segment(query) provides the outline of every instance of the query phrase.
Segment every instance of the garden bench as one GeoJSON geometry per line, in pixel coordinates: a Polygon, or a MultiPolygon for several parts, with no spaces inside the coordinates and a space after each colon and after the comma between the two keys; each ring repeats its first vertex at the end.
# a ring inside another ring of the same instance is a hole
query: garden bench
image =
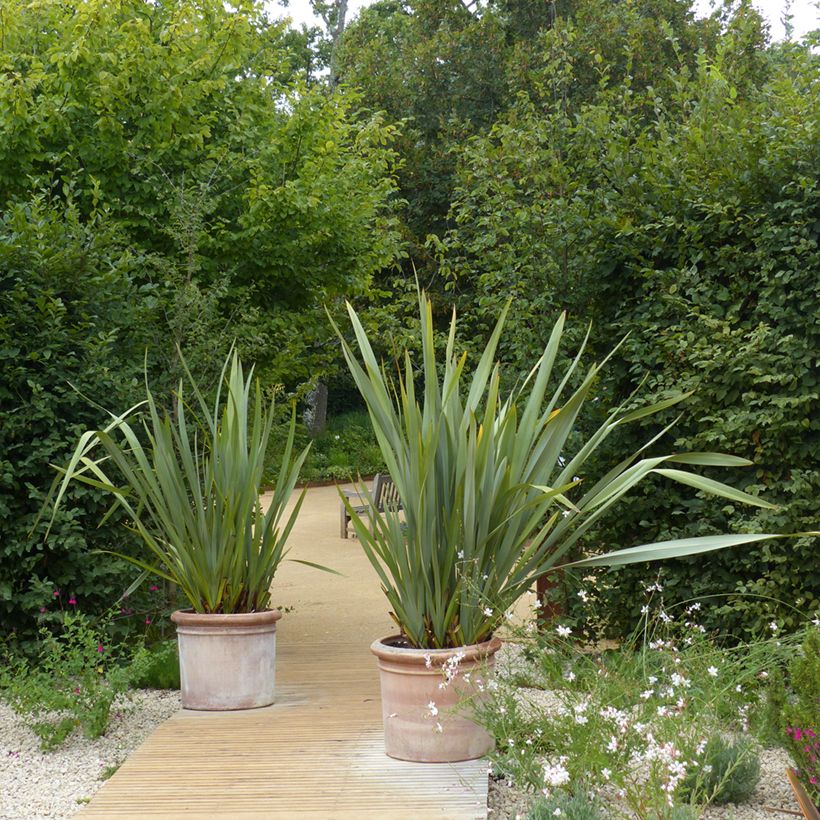
{"type": "MultiPolygon", "coordinates": [[[[375,474],[370,494],[373,505],[379,513],[384,512],[385,508],[397,510],[401,508],[401,500],[392,478],[387,474],[375,474]]],[[[355,490],[343,490],[344,495],[350,500],[352,509],[360,515],[368,511],[369,505],[363,492],[355,490]],[[354,504],[351,500],[355,498],[362,499],[364,503],[354,504]]],[[[348,510],[343,501],[340,500],[340,534],[342,538],[348,538],[348,526],[351,519],[348,510]]]]}

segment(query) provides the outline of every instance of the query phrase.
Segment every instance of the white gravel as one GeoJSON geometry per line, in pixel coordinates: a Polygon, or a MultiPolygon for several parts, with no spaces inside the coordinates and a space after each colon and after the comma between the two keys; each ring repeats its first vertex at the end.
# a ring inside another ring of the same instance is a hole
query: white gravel
{"type": "Polygon", "coordinates": [[[160,724],[180,708],[179,692],[163,690],[141,690],[131,694],[129,701],[118,700],[112,708],[111,721],[106,735],[95,740],[88,740],[78,730],[61,746],[50,752],[41,752],[38,738],[6,704],[0,701],[0,819],[5,820],[41,820],[73,817],[104,782],[100,777],[111,767],[118,766],[160,724]]]}

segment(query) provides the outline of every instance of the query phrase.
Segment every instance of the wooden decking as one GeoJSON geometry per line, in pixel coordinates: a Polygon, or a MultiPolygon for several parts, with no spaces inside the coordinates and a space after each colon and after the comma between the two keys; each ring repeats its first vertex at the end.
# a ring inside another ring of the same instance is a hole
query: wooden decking
{"type": "Polygon", "coordinates": [[[180,712],[157,729],[95,796],[80,816],[116,818],[293,818],[414,818],[485,818],[487,801],[486,761],[457,764],[413,764],[392,760],[383,753],[380,698],[375,660],[369,652],[370,641],[392,631],[379,585],[357,541],[338,538],[338,500],[333,487],[310,490],[293,537],[293,555],[333,567],[344,574],[342,578],[292,563],[283,568],[275,584],[277,605],[294,608],[279,622],[277,663],[277,703],[270,708],[230,713],[180,712]]]}

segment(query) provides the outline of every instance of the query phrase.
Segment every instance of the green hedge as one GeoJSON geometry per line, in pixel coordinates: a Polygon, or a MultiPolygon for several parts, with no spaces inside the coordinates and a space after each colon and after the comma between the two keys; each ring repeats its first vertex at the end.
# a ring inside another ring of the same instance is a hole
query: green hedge
{"type": "MultiPolygon", "coordinates": [[[[694,391],[682,418],[658,447],[729,452],[755,460],[755,469],[735,474],[738,486],[782,505],[777,511],[753,511],[702,499],[659,482],[618,509],[586,547],[623,547],[649,540],[730,530],[792,532],[815,529],[820,477],[816,456],[820,430],[817,306],[820,302],[820,197],[816,172],[820,164],[820,62],[807,47],[787,46],[757,55],[763,70],[753,75],[739,58],[744,39],[727,35],[714,62],[702,58],[695,73],[682,69],[669,78],[674,91],[663,100],[654,91],[602,90],[595,101],[572,112],[540,108],[524,97],[510,116],[462,152],[461,186],[451,214],[455,227],[435,245],[446,274],[472,320],[472,334],[478,341],[505,298],[515,298],[507,357],[520,363],[536,348],[558,309],[568,310],[579,333],[592,318],[593,347],[602,352],[628,333],[602,389],[602,405],[624,400],[646,378],[642,394],[652,400],[678,390],[694,391]]],[[[740,634],[762,629],[773,619],[793,628],[803,613],[820,610],[820,566],[817,539],[805,539],[671,563],[663,569],[674,598],[731,592],[711,609],[707,624],[740,634]]],[[[644,600],[641,584],[656,568],[638,567],[615,572],[606,580],[614,627],[623,630],[634,624],[644,600]]],[[[649,432],[636,427],[611,442],[610,461],[649,439],[649,432]]]]}
{"type": "Polygon", "coordinates": [[[138,260],[122,248],[114,232],[100,221],[84,226],[70,205],[52,207],[37,199],[31,205],[11,207],[0,221],[0,405],[3,409],[0,430],[0,634],[26,639],[35,635],[36,626],[73,596],[85,612],[107,609],[132,581],[135,572],[113,557],[91,554],[92,548],[126,547],[129,535],[118,516],[97,527],[109,504],[93,489],[77,485],[56,520],[47,544],[43,538],[48,516],[36,523],[45,495],[55,474],[50,464],[65,464],[80,432],[105,420],[105,408],[119,411],[135,402],[140,390],[143,341],[133,331],[143,323],[135,306],[140,300],[131,278],[138,260]]]}

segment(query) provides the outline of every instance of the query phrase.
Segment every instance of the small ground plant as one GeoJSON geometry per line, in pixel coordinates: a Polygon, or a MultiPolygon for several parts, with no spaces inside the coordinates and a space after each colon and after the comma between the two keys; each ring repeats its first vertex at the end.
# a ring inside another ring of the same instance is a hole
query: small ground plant
{"type": "Polygon", "coordinates": [[[539,634],[532,629],[515,635],[520,654],[499,670],[497,685],[479,710],[480,718],[496,738],[497,746],[492,762],[493,773],[540,797],[541,802],[567,799],[572,794],[586,794],[605,802],[609,816],[637,816],[672,820],[711,802],[738,802],[749,798],[759,777],[758,744],[754,736],[767,728],[764,691],[773,672],[786,667],[800,636],[779,636],[776,629],[760,640],[742,646],[722,647],[698,622],[700,602],[665,608],[659,584],[649,585],[641,630],[614,648],[599,643],[575,642],[574,637],[583,631],[582,625],[552,624],[539,634]]]}
{"type": "Polygon", "coordinates": [[[94,622],[81,612],[63,612],[61,627],[57,631],[41,628],[38,656],[34,662],[20,654],[9,658],[0,680],[0,694],[38,736],[44,751],[58,747],[77,727],[89,738],[95,738],[105,733],[108,726],[111,707],[116,697],[130,688],[135,677],[142,675],[149,655],[141,646],[136,652],[109,643],[106,636],[113,611],[94,622]]]}

